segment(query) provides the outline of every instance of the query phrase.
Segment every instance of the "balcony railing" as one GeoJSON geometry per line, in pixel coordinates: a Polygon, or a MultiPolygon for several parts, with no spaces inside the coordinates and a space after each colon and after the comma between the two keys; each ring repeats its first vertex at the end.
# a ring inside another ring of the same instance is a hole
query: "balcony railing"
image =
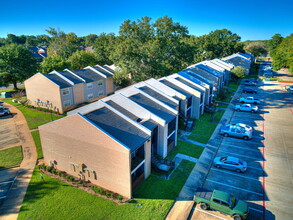
{"type": "Polygon", "coordinates": [[[134,170],[144,159],[144,158],[137,156],[133,158],[132,157],[131,164],[131,170],[134,170]]]}

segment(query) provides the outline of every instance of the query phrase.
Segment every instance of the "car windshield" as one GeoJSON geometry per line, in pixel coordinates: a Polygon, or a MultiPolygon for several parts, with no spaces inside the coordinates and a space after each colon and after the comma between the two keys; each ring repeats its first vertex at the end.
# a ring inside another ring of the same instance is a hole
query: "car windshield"
{"type": "Polygon", "coordinates": [[[239,162],[238,160],[239,164],[243,165],[243,161],[239,160],[239,162]]]}
{"type": "Polygon", "coordinates": [[[234,196],[230,195],[229,203],[231,208],[233,208],[235,206],[236,202],[236,198],[234,196]]]}
{"type": "Polygon", "coordinates": [[[220,160],[222,162],[227,160],[227,157],[221,157],[220,160]]]}

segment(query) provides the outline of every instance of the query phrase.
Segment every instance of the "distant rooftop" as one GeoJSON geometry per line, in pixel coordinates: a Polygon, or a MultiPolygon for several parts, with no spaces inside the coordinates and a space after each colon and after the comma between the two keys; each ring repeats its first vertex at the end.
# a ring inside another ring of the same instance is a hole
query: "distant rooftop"
{"type": "Polygon", "coordinates": [[[133,151],[135,150],[143,144],[148,140],[150,136],[138,128],[128,121],[124,119],[106,107],[101,108],[84,115],[87,118],[103,130],[122,143],[133,151]]]}
{"type": "Polygon", "coordinates": [[[188,98],[192,97],[191,96],[191,94],[187,92],[187,91],[176,85],[168,81],[168,80],[163,79],[161,80],[160,81],[160,82],[166,85],[180,93],[184,95],[188,98]]]}

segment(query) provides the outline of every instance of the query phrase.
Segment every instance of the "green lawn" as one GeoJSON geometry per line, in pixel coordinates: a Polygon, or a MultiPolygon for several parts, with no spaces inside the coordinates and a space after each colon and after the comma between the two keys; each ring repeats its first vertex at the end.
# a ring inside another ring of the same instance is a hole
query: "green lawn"
{"type": "Polygon", "coordinates": [[[168,160],[173,160],[173,159],[176,155],[178,153],[184,154],[192,157],[199,158],[201,154],[204,149],[203,147],[186,142],[177,140],[177,146],[173,148],[166,158],[168,160]]]}
{"type": "Polygon", "coordinates": [[[22,147],[20,146],[16,146],[14,147],[2,150],[0,150],[0,168],[11,167],[11,166],[15,166],[19,165],[22,161],[23,157],[22,151],[22,147]]]}
{"type": "Polygon", "coordinates": [[[31,134],[34,140],[36,147],[37,153],[37,157],[38,159],[43,158],[43,155],[41,143],[39,132],[40,131],[34,131],[32,132],[31,133],[31,134]]]}
{"type": "Polygon", "coordinates": [[[230,83],[229,81],[228,88],[235,89],[237,89],[239,85],[240,84],[235,83],[237,82],[232,81],[230,83]]]}
{"type": "Polygon", "coordinates": [[[42,112],[31,109],[29,109],[16,103],[11,102],[11,98],[6,98],[8,99],[2,99],[2,101],[4,101],[8,103],[13,105],[17,105],[17,108],[22,112],[26,119],[29,127],[29,129],[35,129],[39,126],[47,123],[61,118],[65,116],[50,114],[51,113],[42,112]]]}
{"type": "Polygon", "coordinates": [[[200,142],[200,143],[204,143],[206,144],[209,140],[215,129],[223,114],[224,114],[224,110],[220,109],[215,114],[213,122],[211,122],[211,118],[210,113],[205,113],[201,116],[199,120],[196,121],[195,126],[195,127],[189,137],[189,139],[200,142]]]}
{"type": "Polygon", "coordinates": [[[54,178],[44,175],[44,183],[40,178],[40,171],[35,169],[22,206],[19,215],[18,219],[59,219],[57,220],[67,219],[110,219],[164,219],[194,166],[194,163],[187,161],[182,161],[180,165],[173,174],[170,180],[165,180],[152,176],[142,183],[138,189],[134,193],[134,200],[128,203],[122,205],[118,205],[108,200],[98,197],[68,185],[54,178]]]}
{"type": "Polygon", "coordinates": [[[19,88],[18,86],[18,90],[11,89],[1,90],[0,93],[3,92],[18,92],[25,89],[25,87],[24,86],[20,86],[19,88]]]}

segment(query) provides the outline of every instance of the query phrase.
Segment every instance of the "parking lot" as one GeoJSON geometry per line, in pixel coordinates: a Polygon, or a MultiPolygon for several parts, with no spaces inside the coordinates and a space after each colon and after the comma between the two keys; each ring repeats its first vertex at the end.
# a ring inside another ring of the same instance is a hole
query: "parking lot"
{"type": "MultiPolygon", "coordinates": [[[[224,137],[219,149],[217,153],[217,157],[228,156],[233,156],[247,162],[247,172],[243,173],[237,173],[233,171],[212,167],[209,172],[205,181],[203,187],[211,190],[215,189],[228,192],[240,199],[244,200],[248,203],[250,210],[250,219],[269,219],[291,219],[293,215],[292,209],[290,208],[293,204],[293,183],[292,185],[293,152],[292,148],[293,144],[292,129],[293,128],[292,107],[293,96],[285,91],[277,84],[273,84],[269,82],[259,82],[257,87],[253,87],[259,92],[256,94],[237,94],[243,97],[252,96],[261,100],[258,113],[244,112],[234,112],[229,123],[244,123],[254,128],[252,139],[248,141],[231,137],[224,137]]],[[[231,108],[238,102],[234,99],[233,104],[228,107],[231,108]]]]}

